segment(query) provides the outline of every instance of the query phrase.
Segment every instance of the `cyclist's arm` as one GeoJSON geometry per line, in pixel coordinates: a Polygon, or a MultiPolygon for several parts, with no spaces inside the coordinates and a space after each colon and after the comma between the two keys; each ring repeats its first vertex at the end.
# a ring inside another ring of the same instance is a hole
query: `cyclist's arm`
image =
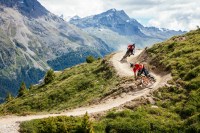
{"type": "Polygon", "coordinates": [[[135,71],[134,74],[134,78],[137,79],[137,76],[135,71]]]}
{"type": "Polygon", "coordinates": [[[137,68],[134,67],[133,70],[135,79],[137,79],[137,74],[136,76],[137,68]]]}

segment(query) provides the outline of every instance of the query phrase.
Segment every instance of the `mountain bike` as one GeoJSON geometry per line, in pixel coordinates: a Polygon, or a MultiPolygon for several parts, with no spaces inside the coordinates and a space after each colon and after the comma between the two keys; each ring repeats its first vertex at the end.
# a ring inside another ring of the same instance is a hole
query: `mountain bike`
{"type": "Polygon", "coordinates": [[[128,57],[132,55],[135,55],[133,54],[132,53],[130,50],[127,50],[126,54],[124,55],[120,61],[122,62],[123,61],[128,57]]]}
{"type": "Polygon", "coordinates": [[[156,80],[153,76],[149,74],[150,75],[146,76],[143,74],[142,74],[139,76],[138,77],[137,81],[139,81],[139,86],[141,84],[146,87],[151,87],[156,81],[156,80]]]}

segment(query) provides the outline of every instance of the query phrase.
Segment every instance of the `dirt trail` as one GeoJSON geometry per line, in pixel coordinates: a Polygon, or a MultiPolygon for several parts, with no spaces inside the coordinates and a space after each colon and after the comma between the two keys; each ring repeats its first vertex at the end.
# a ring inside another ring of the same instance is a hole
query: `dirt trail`
{"type": "MultiPolygon", "coordinates": [[[[154,89],[149,89],[147,88],[137,91],[126,93],[124,93],[117,97],[110,97],[105,100],[102,100],[99,104],[91,105],[87,107],[83,107],[75,109],[59,114],[36,115],[24,116],[5,116],[0,118],[0,133],[18,133],[19,128],[19,124],[20,122],[34,119],[45,118],[52,116],[59,116],[64,115],[71,116],[69,115],[75,116],[84,115],[86,111],[90,114],[105,111],[124,104],[142,96],[145,96],[149,94],[149,93],[166,84],[166,82],[172,77],[168,74],[161,77],[158,75],[151,73],[155,76],[156,80],[156,83],[151,87],[154,89]]],[[[117,72],[121,77],[133,76],[133,73],[129,66],[129,62],[136,62],[137,57],[141,52],[141,50],[137,50],[135,56],[132,56],[128,58],[128,63],[122,63],[118,61],[123,57],[124,52],[119,52],[115,54],[114,55],[111,59],[111,61],[117,72]]]]}
{"type": "Polygon", "coordinates": [[[123,77],[132,76],[133,76],[133,72],[132,72],[130,67],[130,63],[136,62],[137,56],[143,51],[141,50],[136,50],[135,55],[133,56],[131,56],[127,58],[127,62],[125,62],[121,63],[120,61],[123,56],[124,56],[125,52],[119,52],[112,57],[111,60],[113,64],[113,65],[115,68],[118,74],[119,75],[123,77]]]}

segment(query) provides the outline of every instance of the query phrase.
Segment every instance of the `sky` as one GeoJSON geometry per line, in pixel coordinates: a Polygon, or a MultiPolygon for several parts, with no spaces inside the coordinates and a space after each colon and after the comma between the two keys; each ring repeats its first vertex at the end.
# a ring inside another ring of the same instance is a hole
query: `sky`
{"type": "Polygon", "coordinates": [[[197,25],[200,26],[200,0],[38,0],[44,7],[53,13],[59,16],[63,14],[66,19],[67,19],[76,15],[81,16],[79,17],[84,17],[101,13],[114,8],[118,10],[124,10],[128,16],[135,19],[145,26],[154,26],[160,28],[164,28],[176,30],[184,30],[188,31],[191,30],[196,29],[197,25]]]}

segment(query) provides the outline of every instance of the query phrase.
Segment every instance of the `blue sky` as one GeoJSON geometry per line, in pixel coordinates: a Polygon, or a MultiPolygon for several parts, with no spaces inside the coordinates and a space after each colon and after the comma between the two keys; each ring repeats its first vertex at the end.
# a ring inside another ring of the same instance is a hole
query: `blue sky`
{"type": "Polygon", "coordinates": [[[119,10],[123,10],[132,18],[136,19],[141,23],[146,26],[155,26],[161,28],[165,28],[177,30],[188,30],[195,29],[198,24],[200,27],[200,0],[38,0],[41,4],[54,14],[59,15],[63,14],[66,19],[67,19],[76,15],[81,16],[79,17],[84,17],[96,14],[103,12],[112,8],[119,10]]]}

